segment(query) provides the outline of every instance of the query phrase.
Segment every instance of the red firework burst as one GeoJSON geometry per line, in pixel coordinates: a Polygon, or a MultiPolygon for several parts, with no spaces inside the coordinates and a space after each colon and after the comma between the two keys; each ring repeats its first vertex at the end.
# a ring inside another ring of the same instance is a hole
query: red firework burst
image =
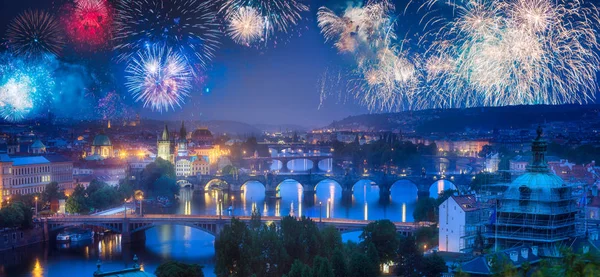
{"type": "Polygon", "coordinates": [[[68,37],[78,48],[91,50],[95,50],[105,46],[111,37],[111,28],[113,20],[113,9],[107,0],[76,0],[65,5],[62,21],[65,26],[68,37]]]}

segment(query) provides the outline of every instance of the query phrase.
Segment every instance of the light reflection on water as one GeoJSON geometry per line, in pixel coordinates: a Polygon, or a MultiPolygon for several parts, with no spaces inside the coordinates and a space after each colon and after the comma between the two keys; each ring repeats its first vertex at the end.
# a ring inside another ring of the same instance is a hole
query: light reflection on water
{"type": "MultiPolygon", "coordinates": [[[[302,185],[295,181],[289,180],[279,185],[279,199],[273,199],[265,196],[265,187],[259,182],[249,182],[244,186],[245,190],[240,194],[230,195],[226,192],[214,191],[195,195],[189,190],[182,190],[180,202],[174,212],[181,214],[218,214],[220,210],[219,198],[224,214],[230,211],[235,215],[251,215],[253,203],[260,208],[263,215],[285,216],[293,212],[296,216],[305,215],[317,220],[320,214],[324,217],[328,215],[338,218],[361,219],[373,220],[387,218],[393,221],[413,222],[413,213],[417,198],[417,188],[409,181],[400,181],[393,185],[390,192],[390,201],[384,203],[379,200],[380,188],[367,180],[361,181],[355,185],[349,200],[344,201],[340,185],[333,181],[326,180],[318,184],[312,201],[305,201],[302,185]]],[[[96,260],[102,260],[102,270],[118,270],[130,265],[134,254],[138,256],[146,271],[153,272],[161,262],[172,259],[205,265],[204,272],[206,276],[214,276],[214,237],[206,232],[186,226],[174,226],[166,225],[152,228],[146,231],[146,242],[143,246],[121,245],[119,235],[110,236],[83,247],[70,247],[64,250],[52,244],[43,251],[37,250],[19,254],[21,258],[12,266],[8,263],[0,268],[0,276],[70,276],[74,271],[89,276],[96,270],[96,260]]],[[[453,188],[449,182],[441,181],[431,187],[430,194],[435,197],[440,189],[453,188]]],[[[342,234],[344,241],[350,240],[357,241],[361,231],[342,234]]],[[[14,262],[14,253],[1,253],[3,263],[7,259],[14,262]]]]}

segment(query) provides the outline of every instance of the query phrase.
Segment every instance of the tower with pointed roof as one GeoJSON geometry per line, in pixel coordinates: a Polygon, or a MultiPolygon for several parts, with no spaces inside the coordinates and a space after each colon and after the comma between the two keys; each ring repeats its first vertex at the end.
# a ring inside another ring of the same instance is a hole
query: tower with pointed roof
{"type": "Polygon", "coordinates": [[[173,162],[171,151],[172,145],[172,143],[169,137],[169,133],[167,125],[165,123],[164,129],[161,136],[158,138],[157,143],[157,157],[169,161],[173,162]]]}
{"type": "Polygon", "coordinates": [[[522,245],[539,247],[540,256],[560,256],[559,249],[566,244],[579,233],[576,227],[576,218],[580,211],[573,193],[575,185],[565,183],[562,179],[550,170],[545,160],[547,141],[542,137],[543,133],[542,129],[538,126],[536,139],[532,143],[532,149],[533,159],[531,165],[527,167],[527,172],[508,184],[503,196],[499,198],[493,233],[489,234],[499,248],[509,248],[522,245]]]}
{"type": "Polygon", "coordinates": [[[180,130],[177,145],[177,156],[188,156],[187,141],[187,133],[183,120],[181,126],[180,130]]]}

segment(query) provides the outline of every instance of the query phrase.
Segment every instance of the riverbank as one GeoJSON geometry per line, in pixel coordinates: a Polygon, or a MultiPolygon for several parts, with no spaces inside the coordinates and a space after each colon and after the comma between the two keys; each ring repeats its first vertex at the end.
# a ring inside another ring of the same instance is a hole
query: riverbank
{"type": "Polygon", "coordinates": [[[14,250],[14,249],[22,247],[40,243],[45,241],[44,233],[43,228],[40,224],[36,224],[33,228],[29,229],[7,229],[0,231],[0,251],[14,250]]]}

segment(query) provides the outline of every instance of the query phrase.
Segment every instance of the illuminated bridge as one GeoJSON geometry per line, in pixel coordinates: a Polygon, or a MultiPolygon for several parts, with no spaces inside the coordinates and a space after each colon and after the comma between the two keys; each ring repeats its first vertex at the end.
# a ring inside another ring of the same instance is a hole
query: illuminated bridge
{"type": "MultiPolygon", "coordinates": [[[[227,216],[191,215],[155,214],[147,214],[143,216],[129,215],[126,218],[122,215],[98,216],[80,216],[50,217],[42,219],[46,239],[49,239],[52,235],[65,228],[73,226],[91,226],[98,227],[118,233],[122,235],[122,242],[127,243],[137,240],[145,240],[145,230],[162,225],[174,225],[187,226],[193,228],[198,229],[217,237],[224,226],[230,223],[231,217],[227,216]]],[[[346,232],[359,231],[372,221],[366,220],[337,219],[333,218],[323,218],[321,219],[312,219],[322,226],[333,226],[342,233],[346,232]]],[[[418,223],[394,222],[397,232],[406,235],[412,235],[418,228],[430,225],[432,223],[418,223]]],[[[279,224],[282,217],[264,216],[260,219],[265,223],[270,223],[279,224]]],[[[236,217],[245,222],[250,222],[250,217],[248,216],[236,217]]]]}

